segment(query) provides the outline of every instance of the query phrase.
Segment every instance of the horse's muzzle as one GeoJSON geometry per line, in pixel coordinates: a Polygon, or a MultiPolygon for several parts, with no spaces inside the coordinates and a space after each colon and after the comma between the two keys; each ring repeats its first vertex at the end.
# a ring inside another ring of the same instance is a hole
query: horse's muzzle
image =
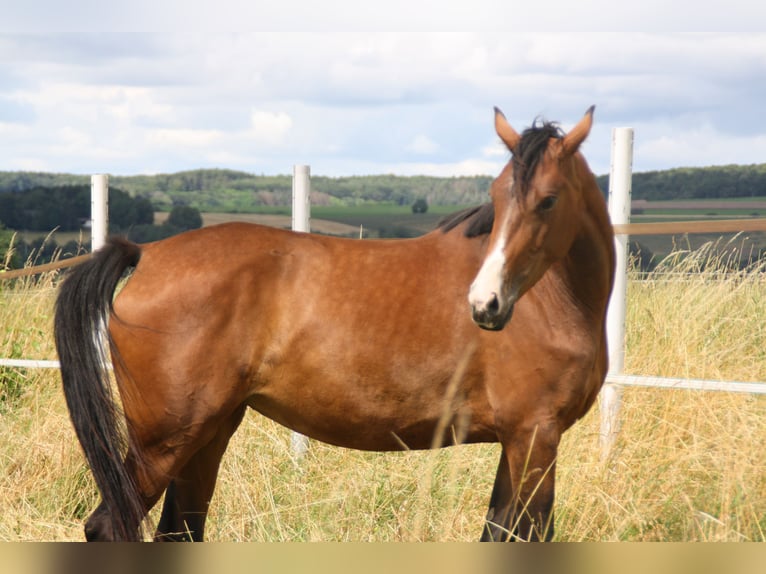
{"type": "Polygon", "coordinates": [[[512,316],[514,305],[512,304],[505,309],[501,310],[496,298],[492,301],[480,306],[472,305],[472,319],[480,328],[491,331],[498,331],[504,328],[512,316]]]}

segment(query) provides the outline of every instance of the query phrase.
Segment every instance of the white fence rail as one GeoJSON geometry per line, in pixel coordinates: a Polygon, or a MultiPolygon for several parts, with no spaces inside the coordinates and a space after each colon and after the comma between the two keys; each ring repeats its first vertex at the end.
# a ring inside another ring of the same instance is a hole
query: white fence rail
{"type": "Polygon", "coordinates": [[[611,374],[606,378],[609,384],[624,386],[636,386],[709,391],[720,391],[759,394],[766,394],[766,383],[694,379],[660,377],[611,374]]]}
{"type": "Polygon", "coordinates": [[[59,369],[60,365],[59,361],[53,360],[38,360],[16,359],[8,359],[4,358],[0,360],[0,366],[16,368],[52,368],[59,369]]]}

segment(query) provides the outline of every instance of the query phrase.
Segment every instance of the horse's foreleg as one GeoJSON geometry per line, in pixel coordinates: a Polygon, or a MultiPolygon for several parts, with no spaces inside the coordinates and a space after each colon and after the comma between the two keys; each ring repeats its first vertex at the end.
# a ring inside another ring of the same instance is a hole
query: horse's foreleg
{"type": "Polygon", "coordinates": [[[230,439],[242,420],[246,407],[239,407],[228,419],[219,424],[217,432],[210,442],[198,450],[180,470],[168,487],[166,493],[160,520],[154,537],[156,541],[202,541],[209,504],[214,491],[221,459],[228,445],[230,439]]]}
{"type": "Polygon", "coordinates": [[[511,532],[508,529],[511,521],[510,517],[512,510],[511,504],[512,496],[511,474],[506,454],[503,448],[501,451],[499,464],[491,496],[485,524],[481,538],[481,542],[507,541],[511,532]]]}
{"type": "Polygon", "coordinates": [[[546,432],[539,426],[528,432],[514,434],[512,442],[504,443],[483,534],[482,541],[499,541],[518,540],[529,541],[552,540],[554,531],[552,510],[553,506],[555,482],[555,461],[559,437],[557,432],[546,432]]]}

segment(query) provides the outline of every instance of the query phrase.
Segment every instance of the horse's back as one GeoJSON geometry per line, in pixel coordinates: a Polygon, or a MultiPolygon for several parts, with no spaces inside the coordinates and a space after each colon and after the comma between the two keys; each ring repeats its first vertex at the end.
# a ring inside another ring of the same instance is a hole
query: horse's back
{"type": "MultiPolygon", "coordinates": [[[[167,402],[179,383],[189,393],[224,410],[242,400],[277,421],[328,442],[369,449],[399,449],[402,441],[412,448],[430,447],[432,429],[441,416],[446,388],[466,349],[476,349],[482,333],[473,325],[465,308],[466,285],[478,262],[478,249],[454,251],[465,242],[439,233],[413,240],[375,241],[331,238],[243,224],[232,224],[204,229],[146,246],[136,270],[114,304],[119,321],[112,322],[112,333],[131,377],[167,402]]],[[[475,368],[462,393],[477,411],[487,411],[481,375],[475,368]]],[[[491,423],[477,415],[474,422],[486,431],[491,423]]]]}

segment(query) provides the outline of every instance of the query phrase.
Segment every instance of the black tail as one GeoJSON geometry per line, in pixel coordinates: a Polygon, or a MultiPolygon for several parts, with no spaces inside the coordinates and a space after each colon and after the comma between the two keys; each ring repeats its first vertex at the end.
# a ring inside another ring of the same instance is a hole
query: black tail
{"type": "Polygon", "coordinates": [[[112,532],[117,540],[137,541],[143,538],[141,526],[145,512],[139,493],[124,464],[127,439],[122,429],[120,410],[115,400],[106,365],[108,357],[101,341],[112,309],[113,298],[118,282],[127,268],[137,266],[141,253],[140,247],[125,240],[112,239],[89,260],[72,271],[61,286],[56,303],[54,328],[56,345],[60,362],[64,393],[72,422],[111,520],[112,532]]]}

